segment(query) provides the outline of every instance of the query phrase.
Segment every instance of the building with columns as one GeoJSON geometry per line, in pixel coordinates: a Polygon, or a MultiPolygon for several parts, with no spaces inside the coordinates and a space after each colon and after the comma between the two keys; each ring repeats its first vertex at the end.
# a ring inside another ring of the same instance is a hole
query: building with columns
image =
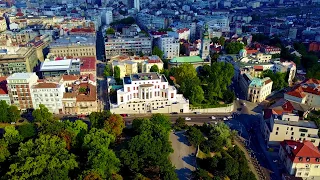
{"type": "Polygon", "coordinates": [[[177,94],[177,90],[174,86],[170,86],[165,76],[158,73],[141,73],[137,74],[133,74],[129,76],[123,78],[123,88],[117,91],[117,104],[111,104],[111,112],[118,114],[127,113],[131,114],[148,113],[170,113],[174,112],[181,113],[189,113],[189,101],[182,96],[181,94],[177,94]]]}

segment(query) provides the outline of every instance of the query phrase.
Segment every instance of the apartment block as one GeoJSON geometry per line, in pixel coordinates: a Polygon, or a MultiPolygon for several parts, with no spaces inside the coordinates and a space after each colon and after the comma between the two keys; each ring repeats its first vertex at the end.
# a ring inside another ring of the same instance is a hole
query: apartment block
{"type": "Polygon", "coordinates": [[[34,108],[33,106],[31,92],[31,88],[38,80],[38,76],[34,73],[14,73],[7,78],[7,83],[8,91],[11,102],[12,105],[16,105],[17,107],[23,111],[25,111],[29,109],[34,108]]]}
{"type": "Polygon", "coordinates": [[[81,63],[80,59],[62,59],[64,60],[49,61],[47,60],[41,63],[40,71],[42,76],[42,77],[46,78],[47,77],[58,77],[64,75],[80,75],[80,69],[81,63]]]}
{"type": "Polygon", "coordinates": [[[151,38],[141,33],[140,34],[134,35],[119,35],[121,34],[115,35],[109,35],[106,37],[105,44],[105,50],[106,58],[109,59],[113,56],[120,55],[138,55],[140,52],[146,55],[150,55],[152,52],[152,42],[151,38]]]}
{"type": "Polygon", "coordinates": [[[266,141],[268,141],[265,143],[277,145],[281,142],[285,140],[298,140],[300,141],[307,140],[311,142],[316,146],[320,145],[319,144],[320,139],[318,135],[318,128],[314,122],[310,121],[299,120],[299,116],[295,114],[291,113],[283,113],[279,115],[273,114],[269,118],[264,120],[264,125],[262,131],[266,141]]]}
{"type": "Polygon", "coordinates": [[[117,114],[128,113],[132,114],[147,113],[169,113],[174,112],[185,113],[189,112],[189,101],[184,98],[181,94],[177,94],[177,91],[175,87],[169,85],[167,80],[163,75],[156,73],[141,73],[137,74],[133,74],[129,76],[123,78],[123,88],[117,91],[117,100],[116,104],[111,104],[111,112],[117,114]]]}
{"type": "MultiPolygon", "coordinates": [[[[180,48],[180,44],[178,40],[171,36],[166,35],[162,35],[158,40],[157,46],[159,47],[164,54],[163,53],[163,58],[167,59],[171,59],[175,57],[179,57],[180,48]]],[[[160,58],[162,58],[161,56],[160,58]]]]}
{"type": "Polygon", "coordinates": [[[279,156],[282,163],[283,163],[288,174],[292,176],[290,179],[296,179],[300,178],[305,180],[318,179],[320,178],[320,153],[318,149],[314,144],[309,141],[300,141],[286,140],[282,142],[281,143],[279,152],[279,156]]]}
{"type": "Polygon", "coordinates": [[[91,56],[96,56],[96,37],[91,35],[65,35],[67,36],[63,36],[58,39],[54,40],[49,46],[50,50],[50,53],[56,55],[54,56],[66,57],[70,56],[75,58],[91,56]]]}
{"type": "Polygon", "coordinates": [[[0,76],[8,76],[14,73],[31,72],[33,72],[34,68],[37,66],[38,62],[36,51],[33,47],[9,47],[6,49],[1,49],[0,52],[0,76]]]}

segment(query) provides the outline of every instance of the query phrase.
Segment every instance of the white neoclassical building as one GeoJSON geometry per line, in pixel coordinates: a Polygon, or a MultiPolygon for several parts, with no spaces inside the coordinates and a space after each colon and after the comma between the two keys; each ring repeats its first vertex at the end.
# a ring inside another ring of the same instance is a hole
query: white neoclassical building
{"type": "Polygon", "coordinates": [[[117,91],[117,104],[111,104],[111,112],[118,114],[123,114],[127,113],[131,114],[148,113],[170,113],[174,112],[181,113],[189,113],[189,101],[184,98],[182,94],[177,94],[177,90],[174,86],[170,86],[165,76],[158,73],[140,73],[138,74],[133,74],[129,76],[123,78],[123,88],[117,91]]]}
{"type": "Polygon", "coordinates": [[[35,109],[39,108],[39,105],[42,104],[46,106],[49,110],[51,112],[56,114],[60,114],[64,113],[63,110],[62,98],[65,91],[65,87],[61,84],[52,82],[42,82],[44,83],[40,83],[34,84],[31,88],[31,94],[33,106],[35,109]]]}

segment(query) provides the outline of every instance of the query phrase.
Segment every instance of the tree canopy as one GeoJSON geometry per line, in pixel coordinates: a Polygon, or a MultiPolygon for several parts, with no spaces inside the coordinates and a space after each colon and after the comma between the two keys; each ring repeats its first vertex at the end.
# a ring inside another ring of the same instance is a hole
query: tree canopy
{"type": "Polygon", "coordinates": [[[44,106],[46,105],[40,104],[38,109],[37,109],[32,112],[32,116],[33,116],[35,121],[38,122],[43,122],[49,120],[51,120],[53,117],[52,113],[51,113],[47,107],[44,106]]]}
{"type": "Polygon", "coordinates": [[[152,66],[151,65],[150,72],[159,72],[159,69],[157,65],[156,64],[152,66]]]}
{"type": "Polygon", "coordinates": [[[240,50],[244,48],[244,44],[243,44],[240,42],[229,42],[231,43],[227,43],[225,48],[227,53],[230,54],[238,54],[240,50]]]}
{"type": "Polygon", "coordinates": [[[262,75],[264,76],[262,77],[271,77],[269,78],[273,81],[272,90],[279,90],[283,88],[288,86],[288,80],[286,78],[286,74],[288,73],[284,73],[278,72],[274,73],[274,72],[270,70],[265,70],[267,71],[263,71],[262,75]]]}
{"type": "Polygon", "coordinates": [[[45,135],[41,135],[38,139],[34,140],[30,140],[26,142],[21,144],[17,153],[17,157],[15,158],[14,163],[10,165],[10,169],[7,175],[10,179],[50,179],[53,177],[61,179],[67,179],[69,171],[79,166],[75,158],[75,155],[71,154],[67,151],[65,142],[56,136],[45,135]]]}
{"type": "Polygon", "coordinates": [[[116,31],[112,28],[109,28],[106,30],[106,34],[114,34],[115,32],[116,31]]]}
{"type": "Polygon", "coordinates": [[[107,64],[105,67],[104,72],[104,76],[106,77],[113,76],[113,72],[111,66],[107,64]]]}
{"type": "Polygon", "coordinates": [[[115,66],[113,72],[114,73],[114,77],[117,83],[119,84],[121,82],[120,73],[120,68],[117,66],[115,66]]]}
{"type": "Polygon", "coordinates": [[[2,100],[0,102],[0,123],[2,122],[7,123],[12,122],[16,122],[20,117],[20,111],[16,106],[12,105],[11,106],[6,103],[6,101],[2,100]]]}
{"type": "Polygon", "coordinates": [[[122,117],[123,116],[121,116],[117,114],[112,114],[104,123],[104,130],[108,133],[113,135],[117,137],[118,136],[121,134],[123,129],[124,129],[125,125],[125,123],[122,117]]]}
{"type": "Polygon", "coordinates": [[[156,55],[161,58],[163,58],[163,54],[164,54],[158,46],[154,46],[153,50],[152,51],[152,55],[156,55]]]}

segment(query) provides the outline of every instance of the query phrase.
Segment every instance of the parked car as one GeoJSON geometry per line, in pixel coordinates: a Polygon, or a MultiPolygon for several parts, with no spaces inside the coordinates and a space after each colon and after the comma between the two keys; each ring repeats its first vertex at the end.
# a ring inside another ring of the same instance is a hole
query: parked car
{"type": "Polygon", "coordinates": [[[201,112],[195,112],[195,114],[201,114],[201,112]]]}
{"type": "Polygon", "coordinates": [[[178,112],[173,112],[170,114],[178,114],[178,112]]]}
{"type": "Polygon", "coordinates": [[[211,116],[211,119],[215,120],[217,118],[215,116],[211,116]]]}
{"type": "Polygon", "coordinates": [[[192,119],[190,117],[186,117],[185,119],[186,121],[190,121],[192,119]]]}
{"type": "Polygon", "coordinates": [[[238,100],[239,102],[239,98],[235,98],[238,100]]]}
{"type": "Polygon", "coordinates": [[[229,119],[225,117],[224,116],[223,120],[226,121],[229,119]]]}
{"type": "Polygon", "coordinates": [[[229,116],[226,118],[231,119],[232,119],[232,116],[229,116]]]}
{"type": "Polygon", "coordinates": [[[11,124],[16,124],[16,122],[11,122],[11,124]]]}

